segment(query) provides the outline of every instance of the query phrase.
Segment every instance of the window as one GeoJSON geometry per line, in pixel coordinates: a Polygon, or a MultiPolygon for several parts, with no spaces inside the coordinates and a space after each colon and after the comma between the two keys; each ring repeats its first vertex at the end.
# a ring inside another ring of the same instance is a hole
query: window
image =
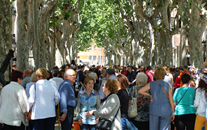
{"type": "Polygon", "coordinates": [[[89,60],[92,60],[92,56],[89,56],[89,60]]]}
{"type": "Polygon", "coordinates": [[[98,62],[100,66],[102,62],[101,59],[102,61],[102,56],[98,56],[98,62]]]}
{"type": "Polygon", "coordinates": [[[96,49],[96,45],[94,45],[93,48],[96,49]]]}
{"type": "Polygon", "coordinates": [[[96,56],[93,56],[93,60],[96,60],[96,56]]]}

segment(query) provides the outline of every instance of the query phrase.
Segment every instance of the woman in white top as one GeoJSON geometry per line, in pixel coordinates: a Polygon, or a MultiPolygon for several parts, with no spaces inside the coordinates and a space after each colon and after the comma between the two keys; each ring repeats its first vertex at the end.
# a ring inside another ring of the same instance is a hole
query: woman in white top
{"type": "Polygon", "coordinates": [[[207,130],[207,124],[206,115],[207,99],[207,83],[201,79],[200,79],[198,88],[196,90],[194,105],[197,109],[197,113],[196,111],[197,114],[195,122],[195,130],[201,130],[204,124],[205,126],[205,130],[207,130]]]}
{"type": "Polygon", "coordinates": [[[54,126],[56,118],[56,114],[55,107],[59,102],[60,96],[57,90],[56,86],[52,81],[48,81],[47,78],[47,70],[44,68],[39,68],[36,72],[37,77],[38,81],[35,84],[31,86],[29,93],[30,93],[29,102],[29,106],[31,110],[32,108],[31,119],[33,122],[34,127],[33,130],[54,130],[54,126]]]}
{"type": "Polygon", "coordinates": [[[29,110],[28,109],[28,102],[26,93],[23,87],[21,86],[22,78],[23,73],[19,71],[12,71],[11,76],[11,82],[2,89],[0,97],[0,123],[3,123],[4,125],[4,130],[24,130],[25,128],[26,127],[24,125],[28,126],[28,121],[26,120],[26,116],[29,110]]]}

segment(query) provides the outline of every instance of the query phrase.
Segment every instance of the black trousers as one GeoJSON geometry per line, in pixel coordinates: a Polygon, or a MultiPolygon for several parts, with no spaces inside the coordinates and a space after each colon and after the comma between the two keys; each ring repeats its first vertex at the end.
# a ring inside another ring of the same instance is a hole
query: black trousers
{"type": "Polygon", "coordinates": [[[13,126],[4,124],[3,129],[4,130],[25,130],[25,126],[22,122],[20,126],[13,126]]]}
{"type": "Polygon", "coordinates": [[[176,115],[175,118],[174,122],[177,130],[185,130],[186,127],[186,130],[194,130],[195,121],[196,115],[197,114],[186,114],[184,115],[176,115]]]}
{"type": "Polygon", "coordinates": [[[56,117],[52,117],[43,119],[32,120],[33,124],[33,130],[54,130],[55,129],[55,125],[56,117]]]}

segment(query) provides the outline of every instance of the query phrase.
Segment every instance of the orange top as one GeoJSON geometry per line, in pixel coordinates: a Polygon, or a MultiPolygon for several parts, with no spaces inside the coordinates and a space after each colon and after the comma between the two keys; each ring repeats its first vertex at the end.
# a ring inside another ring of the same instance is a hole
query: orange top
{"type": "MultiPolygon", "coordinates": [[[[189,74],[190,76],[190,74],[187,70],[187,72],[182,71],[179,75],[179,76],[181,80],[181,76],[184,74],[189,74]]],[[[183,85],[182,81],[180,81],[180,87],[184,86],[183,85]]]]}

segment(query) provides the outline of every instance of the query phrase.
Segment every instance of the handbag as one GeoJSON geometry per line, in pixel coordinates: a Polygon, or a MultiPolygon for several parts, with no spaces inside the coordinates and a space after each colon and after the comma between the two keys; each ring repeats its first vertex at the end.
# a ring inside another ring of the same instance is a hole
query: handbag
{"type": "Polygon", "coordinates": [[[136,90],[135,86],[131,89],[133,89],[133,93],[132,97],[131,95],[132,99],[130,103],[130,105],[128,109],[128,117],[132,118],[138,115],[137,108],[137,97],[135,95],[135,88],[136,90]]]}
{"type": "Polygon", "coordinates": [[[96,130],[111,130],[112,122],[109,120],[104,118],[100,118],[98,124],[96,124],[96,130]]]}
{"type": "MultiPolygon", "coordinates": [[[[29,120],[31,120],[31,114],[33,105],[32,104],[31,108],[28,113],[27,118],[29,120]]],[[[36,90],[36,84],[34,84],[35,88],[35,92],[36,90]]]]}
{"type": "Polygon", "coordinates": [[[108,119],[103,118],[99,118],[99,121],[97,125],[96,123],[96,130],[111,130],[112,122],[114,122],[115,118],[117,115],[120,108],[118,108],[118,110],[115,116],[114,115],[114,119],[111,121],[108,119]]]}
{"type": "Polygon", "coordinates": [[[156,81],[163,91],[168,99],[169,101],[169,98],[166,92],[163,88],[159,83],[157,80],[156,81]]]}

